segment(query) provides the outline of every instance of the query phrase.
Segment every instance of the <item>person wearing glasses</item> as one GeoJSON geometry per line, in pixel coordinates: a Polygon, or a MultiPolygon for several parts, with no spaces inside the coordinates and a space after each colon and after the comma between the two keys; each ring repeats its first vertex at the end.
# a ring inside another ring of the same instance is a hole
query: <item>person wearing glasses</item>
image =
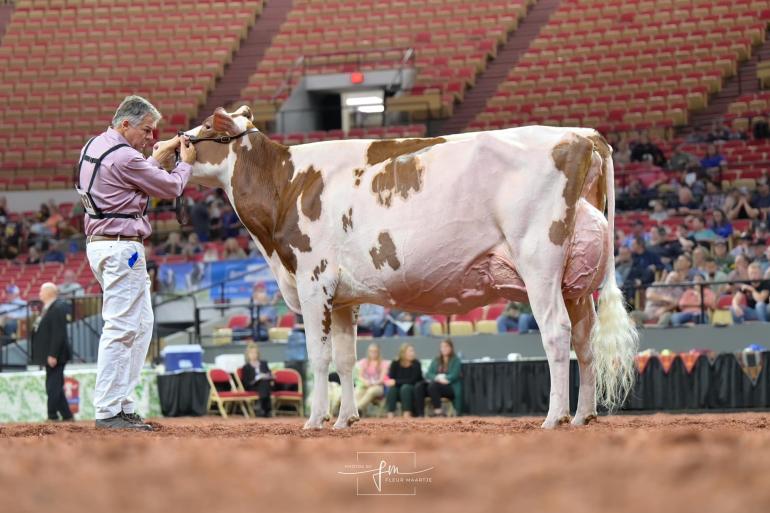
{"type": "Polygon", "coordinates": [[[194,147],[186,138],[177,137],[156,145],[151,157],[145,158],[141,152],[152,142],[161,114],[150,102],[139,96],[128,96],[121,103],[106,131],[88,141],[81,153],[77,168],[75,188],[80,196],[85,212],[86,251],[90,266],[103,291],[102,312],[104,323],[98,350],[96,383],[94,397],[96,427],[104,429],[153,430],[137,413],[132,395],[140,377],[152,336],[153,318],[150,295],[150,285],[143,242],[152,232],[146,211],[150,196],[162,199],[172,199],[181,195],[191,175],[191,167],[196,155],[194,147]],[[181,160],[170,173],[159,165],[172,157],[178,148],[181,160]]]}

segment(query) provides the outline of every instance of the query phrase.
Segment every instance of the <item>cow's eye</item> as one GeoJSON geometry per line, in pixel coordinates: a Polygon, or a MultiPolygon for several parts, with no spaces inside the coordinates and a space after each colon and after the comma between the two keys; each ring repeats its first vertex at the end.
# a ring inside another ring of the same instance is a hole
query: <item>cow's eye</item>
{"type": "Polygon", "coordinates": [[[205,126],[204,124],[204,128],[207,130],[210,130],[211,128],[211,126],[207,124],[205,126]]]}

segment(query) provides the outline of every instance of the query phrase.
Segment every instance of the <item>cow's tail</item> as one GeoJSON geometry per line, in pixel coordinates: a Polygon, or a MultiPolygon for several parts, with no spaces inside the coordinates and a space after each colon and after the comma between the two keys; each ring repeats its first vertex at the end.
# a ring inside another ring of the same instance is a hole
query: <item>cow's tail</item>
{"type": "Polygon", "coordinates": [[[615,196],[614,169],[611,154],[607,159],[605,176],[608,205],[608,223],[609,233],[608,264],[598,302],[598,322],[594,323],[590,337],[594,373],[596,380],[596,394],[598,402],[606,407],[611,411],[621,406],[632,388],[635,380],[635,357],[638,350],[638,335],[635,326],[626,309],[623,295],[617,284],[615,276],[614,237],[615,196]]]}

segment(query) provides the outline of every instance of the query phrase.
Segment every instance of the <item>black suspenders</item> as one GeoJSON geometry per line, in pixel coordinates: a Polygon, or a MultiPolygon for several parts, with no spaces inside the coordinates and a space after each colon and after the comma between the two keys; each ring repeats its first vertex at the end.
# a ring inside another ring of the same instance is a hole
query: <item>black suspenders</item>
{"type": "Polygon", "coordinates": [[[93,219],[107,219],[111,218],[128,219],[139,219],[146,213],[149,203],[149,199],[142,214],[106,213],[97,207],[90,193],[94,183],[96,176],[99,171],[103,159],[113,152],[123,147],[129,147],[129,145],[122,143],[110,148],[98,158],[91,158],[87,153],[90,146],[96,137],[90,139],[84,149],[83,154],[78,164],[76,182],[75,186],[80,195],[86,211],[87,215],[93,219]],[[80,178],[83,162],[84,161],[94,164],[94,169],[90,181],[86,190],[82,190],[80,184],[80,178]]]}

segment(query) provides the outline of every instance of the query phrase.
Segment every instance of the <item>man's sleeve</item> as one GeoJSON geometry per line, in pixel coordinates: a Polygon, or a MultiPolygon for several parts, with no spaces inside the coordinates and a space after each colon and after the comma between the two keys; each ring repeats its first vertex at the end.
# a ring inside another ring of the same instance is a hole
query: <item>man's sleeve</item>
{"type": "Polygon", "coordinates": [[[49,313],[52,315],[51,324],[52,328],[51,341],[48,347],[49,354],[46,356],[50,356],[60,358],[61,352],[65,344],[67,344],[67,325],[66,312],[58,305],[53,305],[53,310],[49,313]]]}
{"type": "Polygon", "coordinates": [[[172,199],[181,195],[191,175],[191,166],[181,161],[174,170],[169,173],[162,169],[153,157],[146,159],[137,154],[129,160],[117,163],[124,178],[127,182],[153,197],[164,199],[172,199]]]}

